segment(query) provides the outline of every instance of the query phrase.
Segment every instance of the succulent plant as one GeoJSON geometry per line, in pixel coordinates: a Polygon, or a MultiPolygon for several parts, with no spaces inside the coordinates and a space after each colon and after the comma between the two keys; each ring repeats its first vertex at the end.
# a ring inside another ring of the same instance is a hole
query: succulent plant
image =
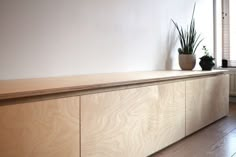
{"type": "Polygon", "coordinates": [[[216,59],[214,58],[210,55],[209,56],[209,52],[207,48],[205,47],[207,46],[203,46],[202,50],[203,50],[205,55],[200,58],[202,60],[208,61],[212,61],[216,59]]]}
{"type": "Polygon", "coordinates": [[[207,50],[206,46],[203,46],[202,50],[203,50],[205,54],[200,58],[200,62],[199,63],[202,68],[202,70],[211,70],[215,64],[214,62],[215,58],[212,57],[209,53],[208,48],[207,50]]]}

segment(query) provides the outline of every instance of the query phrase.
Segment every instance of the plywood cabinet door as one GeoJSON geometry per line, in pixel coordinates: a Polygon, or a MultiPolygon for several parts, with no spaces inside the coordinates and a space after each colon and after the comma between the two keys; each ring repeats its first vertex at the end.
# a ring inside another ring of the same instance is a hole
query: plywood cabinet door
{"type": "Polygon", "coordinates": [[[186,81],[186,134],[188,135],[213,122],[227,115],[228,114],[229,100],[229,76],[227,75],[221,75],[212,77],[204,78],[200,78],[192,80],[186,81]]]}
{"type": "Polygon", "coordinates": [[[80,129],[79,116],[80,110],[79,101],[79,97],[72,97],[70,98],[57,99],[51,100],[34,102],[8,105],[6,106],[0,106],[0,157],[80,157],[80,129]]]}
{"type": "Polygon", "coordinates": [[[81,96],[81,157],[142,157],[147,156],[177,141],[185,136],[185,82],[176,82],[178,83],[173,83],[130,89],[81,96]]]}

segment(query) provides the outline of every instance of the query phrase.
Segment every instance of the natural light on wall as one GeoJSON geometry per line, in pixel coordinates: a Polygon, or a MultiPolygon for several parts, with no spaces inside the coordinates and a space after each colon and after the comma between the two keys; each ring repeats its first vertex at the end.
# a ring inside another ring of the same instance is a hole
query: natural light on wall
{"type": "Polygon", "coordinates": [[[235,19],[236,15],[236,0],[229,0],[229,10],[230,26],[230,60],[236,61],[236,17],[235,19]]]}
{"type": "Polygon", "coordinates": [[[214,0],[214,8],[215,6],[214,15],[214,27],[215,31],[214,38],[214,47],[216,63],[216,67],[217,67],[221,66],[222,54],[222,41],[223,43],[222,36],[222,21],[223,23],[222,18],[222,1],[220,0],[214,0]]]}

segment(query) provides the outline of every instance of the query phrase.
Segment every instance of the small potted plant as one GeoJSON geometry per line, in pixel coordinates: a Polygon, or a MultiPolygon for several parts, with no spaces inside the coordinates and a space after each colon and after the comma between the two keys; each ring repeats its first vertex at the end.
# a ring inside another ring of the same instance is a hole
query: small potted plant
{"type": "Polygon", "coordinates": [[[177,29],[179,38],[180,44],[181,47],[178,49],[179,55],[179,64],[181,69],[184,70],[192,70],[195,66],[196,62],[196,58],[195,53],[199,45],[202,41],[204,39],[200,39],[200,34],[197,34],[195,23],[194,15],[195,9],[196,4],[195,4],[193,9],[192,18],[190,23],[190,27],[186,27],[188,28],[184,30],[183,27],[179,26],[173,19],[172,21],[176,29],[177,29]]]}
{"type": "Polygon", "coordinates": [[[213,66],[215,65],[214,60],[215,60],[210,54],[209,56],[209,52],[207,48],[205,47],[207,46],[203,46],[202,50],[204,51],[205,55],[200,58],[200,62],[199,63],[203,71],[204,70],[212,70],[213,66]]]}

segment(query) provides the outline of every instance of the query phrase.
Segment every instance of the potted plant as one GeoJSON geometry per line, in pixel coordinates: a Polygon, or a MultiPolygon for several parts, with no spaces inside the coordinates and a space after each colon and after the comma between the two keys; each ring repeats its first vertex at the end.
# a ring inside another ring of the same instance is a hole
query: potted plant
{"type": "Polygon", "coordinates": [[[190,27],[185,30],[181,27],[172,19],[172,21],[174,25],[178,32],[178,35],[181,47],[178,49],[179,55],[179,64],[182,70],[192,70],[195,66],[196,62],[196,58],[195,53],[199,45],[202,41],[204,39],[200,39],[200,34],[198,35],[196,31],[195,25],[195,21],[194,16],[195,8],[196,4],[195,3],[193,10],[192,16],[190,24],[190,27]]]}
{"type": "Polygon", "coordinates": [[[204,70],[212,70],[213,66],[215,65],[214,61],[215,59],[210,55],[209,54],[208,49],[205,47],[207,46],[203,46],[202,50],[204,51],[205,55],[200,58],[200,62],[199,63],[203,71],[204,70]]]}

